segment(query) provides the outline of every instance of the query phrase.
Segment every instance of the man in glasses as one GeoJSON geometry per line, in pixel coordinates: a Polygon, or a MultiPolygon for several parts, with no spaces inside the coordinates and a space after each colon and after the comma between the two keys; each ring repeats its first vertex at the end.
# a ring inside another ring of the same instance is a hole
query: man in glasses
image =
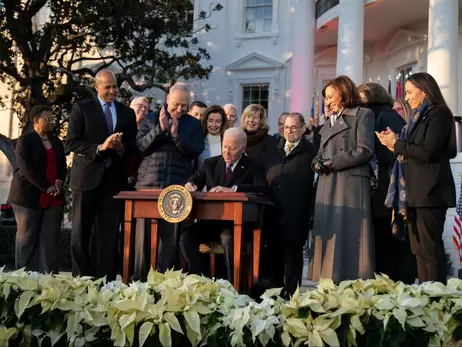
{"type": "Polygon", "coordinates": [[[283,138],[279,143],[279,152],[272,157],[274,161],[268,170],[267,179],[270,186],[271,196],[275,204],[271,212],[267,214],[267,225],[271,226],[269,232],[269,241],[270,267],[273,271],[273,284],[277,287],[284,287],[286,294],[293,294],[301,281],[303,266],[303,246],[308,235],[313,189],[314,173],[309,164],[316,155],[316,147],[307,140],[304,135],[306,125],[303,115],[299,113],[290,113],[285,116],[283,131],[283,138]],[[282,257],[274,255],[283,252],[282,257]]]}

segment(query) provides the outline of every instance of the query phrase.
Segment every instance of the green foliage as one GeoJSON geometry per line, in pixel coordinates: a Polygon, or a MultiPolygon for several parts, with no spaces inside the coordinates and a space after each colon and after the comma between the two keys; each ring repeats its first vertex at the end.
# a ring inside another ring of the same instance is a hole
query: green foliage
{"type": "MultiPolygon", "coordinates": [[[[164,87],[178,79],[207,78],[212,70],[211,66],[203,65],[210,57],[206,49],[200,47],[198,39],[191,36],[191,28],[186,19],[192,9],[191,0],[73,0],[33,1],[3,0],[0,7],[0,81],[6,83],[10,90],[14,90],[14,111],[20,118],[22,125],[27,125],[27,113],[36,104],[52,104],[58,117],[58,133],[66,123],[66,115],[74,101],[88,97],[92,94],[91,79],[97,71],[109,67],[116,70],[119,85],[126,81],[133,90],[142,91],[152,87],[164,87]]],[[[213,12],[221,10],[221,4],[210,5],[208,12],[201,11],[195,31],[210,30],[210,26],[205,21],[213,12]]]]}
{"type": "Polygon", "coordinates": [[[132,283],[128,286],[119,281],[107,283],[103,279],[77,278],[61,275],[42,275],[19,270],[11,273],[0,272],[0,346],[7,346],[203,346],[216,347],[255,346],[259,347],[294,346],[342,346],[375,347],[460,346],[462,326],[462,280],[451,279],[446,286],[439,283],[429,283],[419,286],[407,286],[379,276],[373,280],[345,281],[336,286],[330,280],[322,280],[317,288],[300,295],[298,290],[288,302],[279,297],[281,289],[271,289],[262,296],[262,303],[257,303],[245,295],[238,295],[228,281],[213,281],[204,277],[169,271],[164,274],[150,271],[147,283],[132,283]]]}

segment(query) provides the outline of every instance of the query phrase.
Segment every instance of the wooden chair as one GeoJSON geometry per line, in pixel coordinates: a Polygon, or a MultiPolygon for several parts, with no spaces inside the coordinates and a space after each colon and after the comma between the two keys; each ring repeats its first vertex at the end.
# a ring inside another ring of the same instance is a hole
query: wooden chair
{"type": "MultiPolygon", "coordinates": [[[[203,254],[210,254],[210,275],[212,278],[215,277],[216,267],[216,255],[224,255],[224,249],[221,242],[212,242],[205,244],[200,244],[199,251],[203,254]]],[[[242,274],[247,277],[247,284],[246,288],[248,289],[252,286],[253,282],[253,252],[252,243],[244,243],[243,257],[244,257],[242,274]]]]}

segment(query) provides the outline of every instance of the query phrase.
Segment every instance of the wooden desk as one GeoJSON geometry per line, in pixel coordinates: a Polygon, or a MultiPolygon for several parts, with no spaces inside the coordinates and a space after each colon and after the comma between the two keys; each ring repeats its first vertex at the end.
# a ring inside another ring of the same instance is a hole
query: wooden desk
{"type": "MultiPolygon", "coordinates": [[[[234,221],[234,287],[238,290],[240,289],[241,269],[241,259],[243,244],[243,223],[253,222],[257,225],[253,231],[253,281],[258,280],[259,270],[261,239],[261,218],[263,206],[271,203],[266,198],[255,194],[237,193],[222,193],[192,192],[193,208],[188,219],[209,220],[234,221]]],[[[157,262],[158,232],[158,220],[162,219],[158,211],[157,200],[162,190],[158,189],[136,191],[122,191],[115,198],[125,200],[124,235],[123,266],[123,282],[128,283],[130,275],[132,249],[134,241],[135,219],[139,218],[152,219],[151,230],[151,267],[156,270],[157,262]]]]}

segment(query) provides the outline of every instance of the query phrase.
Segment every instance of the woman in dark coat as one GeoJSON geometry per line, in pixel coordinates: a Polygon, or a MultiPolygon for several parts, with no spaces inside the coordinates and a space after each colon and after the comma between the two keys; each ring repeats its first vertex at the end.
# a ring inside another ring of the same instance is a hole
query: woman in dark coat
{"type": "Polygon", "coordinates": [[[245,131],[247,135],[247,142],[246,153],[249,157],[252,160],[262,169],[266,171],[270,157],[275,149],[278,143],[275,137],[268,134],[269,128],[267,113],[263,106],[255,104],[251,104],[245,108],[242,114],[240,123],[241,129],[245,131]]]}
{"type": "Polygon", "coordinates": [[[63,182],[66,176],[67,167],[63,143],[60,139],[52,134],[55,122],[51,107],[39,105],[32,108],[29,118],[33,124],[34,131],[21,136],[17,141],[15,150],[18,166],[13,175],[8,201],[13,207],[17,224],[15,255],[16,268],[22,268],[43,273],[58,272],[59,247],[64,206],[64,198],[62,194],[63,182]]]}
{"type": "Polygon", "coordinates": [[[372,218],[371,208],[370,165],[374,152],[374,116],[370,110],[360,107],[360,98],[357,88],[347,76],[339,76],[330,82],[322,92],[330,117],[320,132],[322,138],[318,155],[312,163],[314,170],[320,175],[317,190],[313,232],[314,242],[314,251],[309,268],[309,277],[316,282],[321,278],[330,278],[336,282],[361,278],[367,279],[372,277],[375,269],[372,218]]]}
{"type": "Polygon", "coordinates": [[[270,232],[268,236],[270,248],[269,250],[273,284],[277,287],[284,287],[287,294],[293,294],[301,281],[303,266],[303,248],[308,234],[313,190],[314,172],[309,165],[316,155],[316,147],[305,138],[304,133],[306,126],[304,118],[300,113],[291,113],[286,116],[284,126],[284,136],[278,147],[278,151],[272,158],[272,162],[268,170],[267,177],[270,187],[271,197],[275,205],[267,215],[266,222],[269,226],[270,232]]]}
{"type": "Polygon", "coordinates": [[[455,186],[450,164],[450,160],[456,156],[457,150],[454,118],[444,99],[437,83],[433,77],[426,73],[415,73],[409,77],[405,85],[406,100],[413,111],[408,123],[400,136],[391,129],[376,134],[380,142],[398,157],[392,173],[386,204],[395,209],[396,223],[401,219],[410,226],[409,233],[412,252],[416,257],[419,282],[432,281],[447,282],[447,274],[443,238],[442,240],[447,209],[456,206],[456,197],[455,186]]]}
{"type": "MultiPolygon", "coordinates": [[[[383,273],[388,275],[391,279],[409,284],[414,283],[417,273],[414,257],[410,251],[408,235],[403,235],[404,239],[400,239],[392,233],[391,223],[392,217],[392,210],[384,205],[390,180],[390,175],[396,159],[393,154],[384,146],[380,142],[376,136],[375,147],[375,158],[377,165],[377,169],[374,175],[378,175],[376,188],[373,192],[372,197],[372,209],[375,239],[376,273],[383,273]]],[[[382,132],[388,128],[392,129],[395,133],[400,133],[405,124],[404,120],[397,112],[392,109],[393,104],[393,100],[386,90],[379,83],[366,83],[358,87],[359,92],[364,106],[372,110],[375,117],[375,131],[382,132]]]]}

